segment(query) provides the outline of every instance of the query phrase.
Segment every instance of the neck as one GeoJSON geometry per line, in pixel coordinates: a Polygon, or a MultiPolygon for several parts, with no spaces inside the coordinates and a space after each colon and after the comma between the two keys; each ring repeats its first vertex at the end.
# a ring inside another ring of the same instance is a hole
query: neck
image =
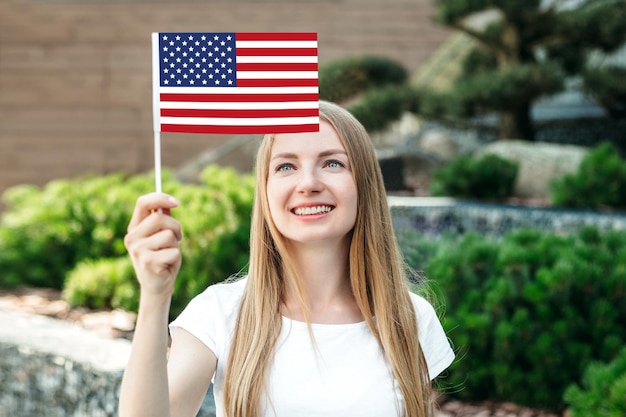
{"type": "MultiPolygon", "coordinates": [[[[348,265],[348,246],[345,242],[334,245],[325,242],[317,245],[290,245],[290,255],[300,279],[311,322],[316,323],[348,323],[361,321],[362,317],[355,301],[350,285],[348,265]]],[[[296,288],[292,288],[288,279],[285,297],[283,304],[284,309],[283,314],[290,318],[301,321],[305,320],[304,312],[296,288]]]]}

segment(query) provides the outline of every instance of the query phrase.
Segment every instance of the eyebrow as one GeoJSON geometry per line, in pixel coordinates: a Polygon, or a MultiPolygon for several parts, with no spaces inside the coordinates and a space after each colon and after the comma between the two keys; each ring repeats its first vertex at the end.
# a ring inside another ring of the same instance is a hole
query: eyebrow
{"type": "MultiPolygon", "coordinates": [[[[333,155],[341,154],[347,156],[347,153],[342,149],[330,149],[322,152],[317,156],[320,157],[325,157],[333,155]]],[[[286,153],[280,153],[271,158],[271,160],[282,158],[287,159],[297,159],[297,155],[294,153],[290,153],[284,152],[286,153]]]]}

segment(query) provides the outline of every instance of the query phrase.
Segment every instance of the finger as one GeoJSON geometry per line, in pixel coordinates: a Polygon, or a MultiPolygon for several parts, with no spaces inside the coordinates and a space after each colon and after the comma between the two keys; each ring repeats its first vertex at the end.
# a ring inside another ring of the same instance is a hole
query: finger
{"type": "Polygon", "coordinates": [[[129,231],[134,228],[153,212],[161,210],[163,212],[169,214],[171,209],[177,207],[180,203],[172,196],[162,193],[151,193],[138,197],[131,219],[128,226],[129,231]]]}
{"type": "Polygon", "coordinates": [[[132,259],[139,265],[143,265],[149,269],[155,269],[149,265],[156,265],[164,263],[171,263],[170,259],[163,259],[166,254],[171,252],[180,253],[178,242],[174,234],[170,229],[161,231],[146,238],[131,240],[125,242],[132,259]]]}
{"type": "Polygon", "coordinates": [[[140,271],[145,271],[158,276],[162,275],[164,273],[168,273],[177,272],[182,260],[179,248],[168,248],[157,251],[143,253],[140,257],[133,259],[133,262],[140,271]]]}
{"type": "MultiPolygon", "coordinates": [[[[126,235],[124,241],[127,248],[135,247],[135,244],[143,246],[146,242],[149,244],[155,235],[160,234],[167,236],[171,236],[174,242],[182,240],[182,232],[180,224],[177,220],[170,216],[158,212],[154,212],[147,216],[140,224],[135,227],[130,229],[126,235]]],[[[156,245],[149,245],[149,249],[155,249],[156,245]]]]}
{"type": "Polygon", "coordinates": [[[162,249],[175,248],[179,248],[178,242],[179,240],[173,230],[169,229],[164,229],[151,236],[146,243],[146,248],[153,251],[158,251],[162,249]]]}

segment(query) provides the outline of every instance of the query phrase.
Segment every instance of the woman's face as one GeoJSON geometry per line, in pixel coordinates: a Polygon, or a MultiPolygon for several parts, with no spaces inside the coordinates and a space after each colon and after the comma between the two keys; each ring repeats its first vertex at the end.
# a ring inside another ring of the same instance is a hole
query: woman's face
{"type": "Polygon", "coordinates": [[[354,226],[357,212],[357,193],[356,186],[346,152],[334,128],[327,121],[320,121],[320,132],[276,135],[271,150],[267,186],[267,194],[271,216],[280,233],[291,241],[303,243],[327,242],[344,239],[354,226]]]}

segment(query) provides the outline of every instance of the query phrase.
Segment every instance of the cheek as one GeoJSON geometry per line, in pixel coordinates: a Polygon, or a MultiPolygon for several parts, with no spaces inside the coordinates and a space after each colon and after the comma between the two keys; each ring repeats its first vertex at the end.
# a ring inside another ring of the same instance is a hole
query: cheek
{"type": "Polygon", "coordinates": [[[280,209],[284,204],[284,192],[281,192],[281,188],[271,181],[268,181],[266,192],[269,207],[270,211],[270,215],[273,217],[277,214],[280,209]]]}

